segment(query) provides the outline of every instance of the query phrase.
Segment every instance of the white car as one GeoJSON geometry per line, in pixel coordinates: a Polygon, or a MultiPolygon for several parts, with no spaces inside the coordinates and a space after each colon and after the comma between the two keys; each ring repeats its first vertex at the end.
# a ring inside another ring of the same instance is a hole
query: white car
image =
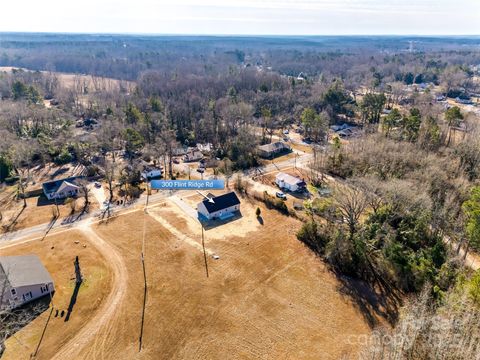
{"type": "Polygon", "coordinates": [[[284,135],[288,135],[289,134],[289,130],[287,129],[288,130],[284,130],[283,133],[284,135]]]}
{"type": "Polygon", "coordinates": [[[276,197],[284,200],[287,198],[285,194],[284,193],[279,191],[280,192],[276,192],[276,197]]]}

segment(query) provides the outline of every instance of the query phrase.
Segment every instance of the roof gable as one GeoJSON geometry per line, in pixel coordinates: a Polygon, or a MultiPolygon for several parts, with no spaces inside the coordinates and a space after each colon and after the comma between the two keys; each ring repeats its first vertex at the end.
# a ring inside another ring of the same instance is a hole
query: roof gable
{"type": "Polygon", "coordinates": [[[42,188],[43,186],[43,189],[46,194],[55,193],[57,192],[64,182],[66,182],[76,186],[75,181],[81,177],[79,176],[75,176],[77,177],[71,177],[52,181],[43,183],[42,188]]]}
{"type": "Polygon", "coordinates": [[[72,183],[67,181],[63,181],[59,187],[57,191],[58,192],[64,191],[63,192],[67,191],[78,190],[79,188],[77,185],[73,184],[72,183]]]}

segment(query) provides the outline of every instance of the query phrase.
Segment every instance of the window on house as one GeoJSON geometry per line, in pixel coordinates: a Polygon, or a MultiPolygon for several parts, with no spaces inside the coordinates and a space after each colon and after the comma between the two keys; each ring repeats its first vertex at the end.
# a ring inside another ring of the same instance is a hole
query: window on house
{"type": "Polygon", "coordinates": [[[15,289],[11,289],[11,291],[12,295],[16,295],[16,290],[15,289]]]}

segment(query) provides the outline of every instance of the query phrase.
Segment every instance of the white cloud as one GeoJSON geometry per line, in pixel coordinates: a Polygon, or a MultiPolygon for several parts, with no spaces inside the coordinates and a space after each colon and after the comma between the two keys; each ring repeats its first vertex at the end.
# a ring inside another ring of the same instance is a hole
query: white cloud
{"type": "Polygon", "coordinates": [[[168,33],[259,34],[389,34],[393,33],[440,34],[480,34],[480,0],[273,0],[101,0],[85,0],[81,1],[61,0],[51,0],[47,3],[36,0],[5,1],[0,8],[0,31],[37,31],[92,32],[168,33]]]}

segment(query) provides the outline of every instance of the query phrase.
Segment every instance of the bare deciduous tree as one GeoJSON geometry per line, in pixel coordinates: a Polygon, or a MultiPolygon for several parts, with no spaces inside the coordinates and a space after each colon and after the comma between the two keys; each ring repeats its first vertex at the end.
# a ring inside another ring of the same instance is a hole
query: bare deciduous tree
{"type": "Polygon", "coordinates": [[[339,185],[335,190],[335,199],[337,207],[349,227],[350,239],[352,239],[355,234],[357,226],[361,216],[367,207],[368,202],[362,190],[350,183],[341,186],[339,185]]]}

